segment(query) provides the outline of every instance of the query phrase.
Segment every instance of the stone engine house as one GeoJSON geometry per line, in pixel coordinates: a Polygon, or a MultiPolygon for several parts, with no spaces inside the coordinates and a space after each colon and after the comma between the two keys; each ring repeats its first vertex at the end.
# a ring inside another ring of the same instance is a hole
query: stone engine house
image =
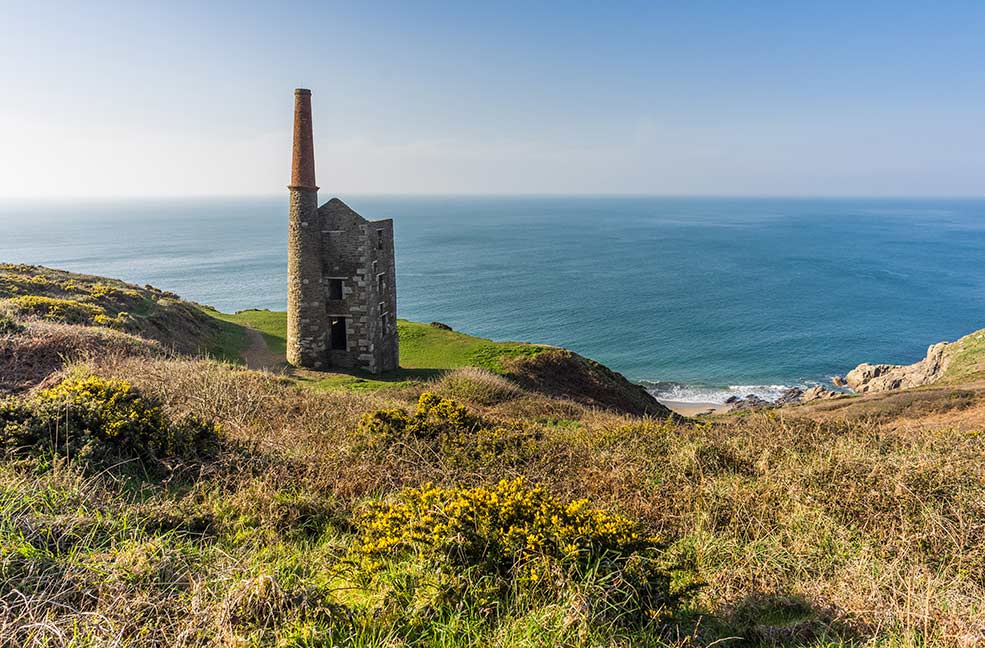
{"type": "Polygon", "coordinates": [[[319,207],[315,182],[310,90],[298,88],[295,92],[294,139],[289,209],[287,359],[293,365],[315,369],[360,368],[375,373],[397,368],[399,363],[396,317],[396,296],[393,227],[392,220],[368,221],[335,197],[319,207]]]}

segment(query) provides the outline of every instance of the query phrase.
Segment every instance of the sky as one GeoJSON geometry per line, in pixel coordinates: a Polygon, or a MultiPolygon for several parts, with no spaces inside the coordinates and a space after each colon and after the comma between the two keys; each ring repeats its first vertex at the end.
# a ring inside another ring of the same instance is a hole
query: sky
{"type": "Polygon", "coordinates": [[[557,2],[183,2],[60,2],[0,0],[0,198],[278,195],[289,182],[293,88],[312,89],[317,181],[325,194],[597,194],[866,196],[985,196],[985,2],[972,2],[557,2]]]}

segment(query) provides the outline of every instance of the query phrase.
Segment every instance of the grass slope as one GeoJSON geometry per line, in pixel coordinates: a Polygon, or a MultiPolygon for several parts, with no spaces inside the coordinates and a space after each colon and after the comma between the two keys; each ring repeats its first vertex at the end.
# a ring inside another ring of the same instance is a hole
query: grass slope
{"type": "MultiPolygon", "coordinates": [[[[267,310],[250,309],[239,311],[233,314],[223,313],[214,309],[206,307],[205,312],[210,316],[224,322],[238,327],[254,329],[260,332],[269,349],[275,353],[282,355],[286,354],[286,313],[267,310]]],[[[239,347],[236,351],[242,351],[246,343],[242,336],[238,341],[239,347]]]]}
{"type": "Polygon", "coordinates": [[[947,369],[942,378],[943,382],[955,384],[985,381],[985,328],[966,336],[953,343],[948,350],[951,359],[947,369]]]}
{"type": "Polygon", "coordinates": [[[107,327],[148,338],[183,353],[196,353],[212,350],[221,332],[215,320],[207,316],[193,304],[182,300],[175,294],[148,286],[141,287],[114,279],[73,273],[39,266],[0,264],[0,311],[16,316],[69,324],[107,327]]]}
{"type": "MultiPolygon", "coordinates": [[[[398,321],[401,367],[415,370],[422,375],[429,371],[453,369],[468,366],[475,366],[503,373],[502,361],[514,357],[535,355],[548,347],[524,343],[498,342],[403,319],[398,321]]],[[[271,350],[282,355],[286,353],[286,337],[287,317],[285,312],[262,310],[245,310],[230,314],[207,309],[209,315],[225,322],[254,329],[260,332],[271,350]]]]}
{"type": "MultiPolygon", "coordinates": [[[[529,390],[564,398],[572,398],[583,404],[642,415],[667,416],[671,413],[651,397],[644,389],[598,363],[564,349],[520,342],[498,342],[427,324],[398,319],[401,369],[379,376],[360,371],[330,372],[294,371],[293,375],[304,384],[319,389],[349,388],[356,389],[407,388],[415,380],[432,379],[449,370],[474,367],[509,377],[529,390]]],[[[286,344],[286,312],[247,310],[230,315],[209,310],[209,314],[230,325],[252,328],[260,332],[270,349],[283,357],[286,344]]]]}

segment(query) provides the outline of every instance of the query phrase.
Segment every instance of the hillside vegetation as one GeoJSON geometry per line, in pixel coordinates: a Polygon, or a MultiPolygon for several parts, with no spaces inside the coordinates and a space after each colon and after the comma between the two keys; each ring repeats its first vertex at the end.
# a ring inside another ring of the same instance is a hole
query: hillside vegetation
{"type": "MultiPolygon", "coordinates": [[[[977,646],[985,640],[985,403],[978,385],[949,385],[699,421],[637,415],[611,401],[599,408],[578,379],[562,374],[551,386],[533,379],[576,356],[548,347],[471,355],[489,342],[422,324],[400,324],[435,346],[395,381],[361,389],[344,383],[314,389],[316,379],[164,350],[174,344],[96,323],[53,323],[51,314],[8,309],[0,324],[0,350],[40,349],[57,332],[60,345],[106,338],[51,370],[2,389],[13,393],[0,406],[0,642],[12,646],[723,646],[977,646]]],[[[260,337],[271,353],[283,336],[278,314],[249,310],[218,322],[210,341],[235,358],[260,337]]],[[[599,381],[622,378],[597,365],[599,381]]],[[[96,298],[76,300],[106,309],[96,298]]],[[[410,334],[407,352],[419,353],[410,334]]]]}
{"type": "MultiPolygon", "coordinates": [[[[543,345],[518,342],[498,342],[461,333],[437,323],[427,324],[398,320],[401,369],[380,377],[357,371],[344,373],[291,371],[301,382],[321,388],[377,388],[410,386],[408,381],[434,378],[449,370],[470,367],[483,369],[507,377],[528,390],[570,399],[587,405],[642,415],[670,416],[671,412],[657,402],[643,387],[634,384],[602,365],[565,349],[543,345]]],[[[263,366],[269,369],[286,366],[286,313],[261,310],[244,310],[231,315],[208,310],[210,315],[227,323],[253,329],[260,333],[268,350],[274,353],[275,366],[263,366]]]]}
{"type": "Polygon", "coordinates": [[[78,274],[37,266],[0,264],[0,307],[10,316],[77,325],[96,325],[137,335],[183,353],[200,353],[209,351],[221,329],[214,319],[206,315],[196,306],[180,299],[177,295],[148,286],[143,288],[114,279],[78,274]]]}
{"type": "Polygon", "coordinates": [[[949,345],[948,352],[950,361],[941,381],[951,384],[958,384],[985,381],[985,328],[966,336],[949,345]]]}

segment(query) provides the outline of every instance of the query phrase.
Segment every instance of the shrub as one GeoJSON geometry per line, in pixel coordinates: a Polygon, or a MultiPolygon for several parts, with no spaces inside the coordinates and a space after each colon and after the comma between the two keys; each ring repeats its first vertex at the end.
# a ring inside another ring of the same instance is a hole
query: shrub
{"type": "Polygon", "coordinates": [[[461,399],[468,400],[481,405],[494,405],[517,397],[521,392],[520,388],[503,376],[481,368],[467,367],[450,372],[443,377],[436,387],[440,391],[461,399]]]}
{"type": "Polygon", "coordinates": [[[557,593],[561,590],[582,587],[589,581],[604,585],[591,598],[597,614],[638,621],[663,618],[674,611],[691,589],[672,587],[674,567],[667,562],[661,541],[648,535],[638,523],[623,516],[591,507],[586,499],[564,502],[539,486],[529,487],[520,479],[499,482],[495,487],[445,488],[429,485],[403,491],[396,502],[369,505],[356,518],[361,532],[354,551],[370,574],[389,562],[410,556],[425,563],[425,569],[443,579],[441,587],[458,589],[458,597],[485,596],[500,600],[512,593],[557,593]]]}
{"type": "Polygon", "coordinates": [[[144,397],[127,382],[90,376],[69,378],[25,401],[9,400],[0,405],[0,441],[7,452],[51,450],[82,460],[104,463],[120,457],[154,460],[172,457],[190,458],[210,454],[214,448],[217,431],[212,424],[190,416],[173,421],[164,416],[158,403],[144,397]]]}
{"type": "Polygon", "coordinates": [[[444,458],[455,466],[488,467],[491,463],[516,463],[533,455],[542,436],[540,432],[520,422],[507,426],[493,425],[472,414],[462,405],[451,399],[443,399],[431,392],[421,394],[415,413],[411,414],[399,409],[379,410],[364,414],[360,423],[360,430],[367,435],[370,447],[388,449],[395,444],[415,440],[433,444],[444,458]]]}
{"type": "Polygon", "coordinates": [[[73,300],[34,295],[23,295],[9,299],[7,303],[20,315],[36,316],[51,321],[56,321],[71,324],[91,324],[96,316],[105,315],[104,310],[97,306],[73,300]]]}
{"type": "Polygon", "coordinates": [[[25,327],[6,314],[0,313],[0,335],[11,335],[20,333],[24,331],[25,327]]]}
{"type": "Polygon", "coordinates": [[[369,435],[373,443],[377,445],[410,437],[429,440],[437,440],[443,435],[457,433],[461,431],[473,431],[481,425],[481,420],[469,413],[465,407],[450,399],[443,399],[431,392],[424,392],[419,398],[417,407],[413,416],[400,409],[379,410],[364,414],[360,422],[360,430],[369,435]]]}
{"type": "Polygon", "coordinates": [[[121,329],[125,327],[130,317],[129,313],[125,311],[120,311],[114,318],[104,314],[98,314],[93,319],[93,323],[97,325],[121,329]]]}

